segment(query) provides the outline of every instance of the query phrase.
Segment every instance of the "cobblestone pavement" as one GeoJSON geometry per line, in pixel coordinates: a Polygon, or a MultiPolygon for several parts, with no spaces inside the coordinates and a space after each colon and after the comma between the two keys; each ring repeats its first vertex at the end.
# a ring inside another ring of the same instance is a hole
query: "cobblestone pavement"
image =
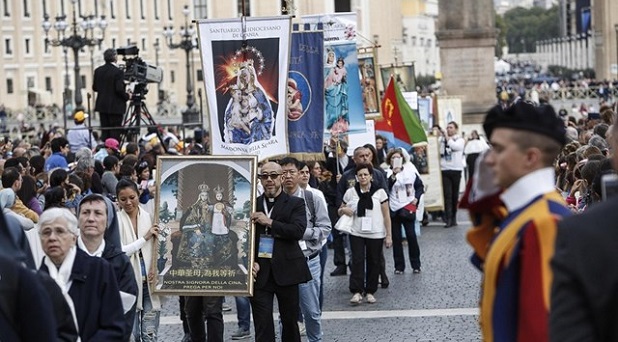
{"type": "MultiPolygon", "coordinates": [[[[392,250],[385,250],[390,287],[386,289],[379,289],[376,293],[377,303],[351,306],[349,300],[352,294],[348,291],[348,276],[331,277],[329,274],[334,268],[330,249],[325,276],[325,299],[322,322],[324,335],[323,341],[353,342],[358,341],[389,341],[393,342],[422,341],[481,341],[478,326],[478,305],[480,273],[468,263],[471,250],[465,241],[465,233],[470,225],[465,211],[458,214],[460,226],[456,228],[444,229],[441,222],[431,222],[429,226],[422,228],[422,234],[419,240],[421,251],[422,273],[413,275],[408,264],[404,275],[394,275],[392,250]]],[[[182,327],[178,314],[178,300],[172,297],[164,303],[160,328],[160,341],[180,341],[183,336],[182,327]]],[[[230,296],[225,300],[234,310],[225,314],[225,341],[231,341],[231,335],[237,328],[234,299],[230,296]]]]}

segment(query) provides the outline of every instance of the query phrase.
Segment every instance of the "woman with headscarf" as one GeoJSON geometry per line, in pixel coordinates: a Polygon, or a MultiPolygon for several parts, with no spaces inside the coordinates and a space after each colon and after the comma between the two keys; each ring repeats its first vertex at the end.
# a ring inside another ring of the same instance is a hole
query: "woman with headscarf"
{"type": "Polygon", "coordinates": [[[120,295],[113,268],[110,264],[98,258],[91,257],[76,247],[76,243],[79,233],[76,217],[66,208],[52,208],[43,212],[40,218],[39,227],[39,234],[42,247],[45,254],[40,270],[46,273],[56,281],[72,311],[75,324],[77,328],[81,341],[121,341],[124,328],[124,319],[120,295]]]}
{"type": "Polygon", "coordinates": [[[32,220],[15,212],[11,209],[16,201],[16,194],[12,188],[8,188],[0,190],[0,207],[3,211],[6,216],[11,217],[19,222],[20,227],[25,231],[32,229],[35,225],[32,220]]]}
{"type": "Polygon", "coordinates": [[[339,215],[353,216],[353,222],[350,233],[350,247],[352,254],[351,272],[349,286],[350,291],[354,294],[349,303],[356,305],[362,303],[364,293],[367,302],[371,304],[377,302],[374,294],[377,290],[380,271],[380,258],[384,244],[388,249],[392,244],[390,219],[387,192],[372,181],[373,168],[371,164],[363,163],[356,165],[355,172],[357,182],[355,186],[348,189],[344,195],[342,205],[338,210],[339,215]]]}
{"type": "Polygon", "coordinates": [[[156,341],[158,331],[161,306],[159,297],[152,294],[151,284],[149,280],[153,280],[154,274],[151,270],[151,263],[153,259],[154,248],[153,239],[158,236],[158,227],[153,225],[149,214],[139,206],[139,193],[136,183],[126,179],[122,179],[117,183],[116,192],[118,203],[121,209],[118,213],[118,219],[122,249],[130,259],[134,272],[138,288],[136,319],[133,330],[133,335],[136,341],[156,341]]]}

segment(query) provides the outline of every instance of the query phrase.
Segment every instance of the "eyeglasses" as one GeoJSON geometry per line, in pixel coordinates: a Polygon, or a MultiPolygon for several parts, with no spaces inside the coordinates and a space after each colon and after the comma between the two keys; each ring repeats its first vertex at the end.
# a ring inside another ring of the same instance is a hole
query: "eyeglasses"
{"type": "Polygon", "coordinates": [[[258,175],[258,177],[262,180],[266,180],[270,178],[270,179],[274,180],[278,178],[281,174],[277,173],[265,174],[267,173],[258,175]]]}
{"type": "Polygon", "coordinates": [[[63,237],[70,233],[68,230],[61,228],[57,227],[59,228],[50,228],[44,229],[38,234],[44,238],[50,238],[52,234],[54,234],[58,237],[63,237]]]}

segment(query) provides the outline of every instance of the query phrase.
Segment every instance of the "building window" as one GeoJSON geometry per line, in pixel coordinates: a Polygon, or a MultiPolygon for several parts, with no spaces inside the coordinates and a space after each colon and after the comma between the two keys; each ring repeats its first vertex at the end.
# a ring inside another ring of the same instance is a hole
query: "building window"
{"type": "Polygon", "coordinates": [[[412,36],[411,39],[411,44],[412,46],[416,46],[416,36],[412,36]]]}
{"type": "Polygon", "coordinates": [[[427,45],[428,47],[432,47],[432,40],[431,39],[427,39],[427,45]]]}
{"type": "Polygon", "coordinates": [[[202,69],[198,69],[197,72],[197,80],[198,82],[202,82],[204,80],[203,77],[203,73],[202,69]]]}
{"type": "Polygon", "coordinates": [[[419,40],[419,46],[422,46],[420,47],[424,46],[425,40],[424,42],[424,37],[421,37],[419,40]]]}
{"type": "Polygon", "coordinates": [[[335,12],[351,12],[351,1],[349,0],[335,0],[335,12]]]}
{"type": "Polygon", "coordinates": [[[8,55],[12,55],[13,53],[12,47],[12,43],[10,38],[6,38],[8,39],[5,39],[5,54],[8,55]]]}
{"type": "Polygon", "coordinates": [[[112,48],[114,48],[116,47],[116,38],[112,38],[112,46],[111,44],[112,48]]]}
{"type": "Polygon", "coordinates": [[[31,39],[27,38],[25,40],[25,54],[29,55],[30,53],[31,55],[30,44],[31,46],[30,41],[30,40],[31,39]]]}
{"type": "Polygon", "coordinates": [[[207,4],[208,0],[195,0],[194,3],[194,8],[196,19],[203,19],[208,18],[208,6],[207,4]]]}
{"type": "Polygon", "coordinates": [[[145,19],[145,15],[144,6],[143,0],[140,0],[140,16],[143,21],[145,19]]]}
{"type": "Polygon", "coordinates": [[[34,88],[35,84],[35,80],[33,76],[28,76],[26,82],[27,80],[26,84],[27,82],[27,86],[28,90],[30,88],[34,88]]]}
{"type": "Polygon", "coordinates": [[[130,4],[130,0],[125,0],[125,7],[126,15],[126,19],[131,19],[131,13],[130,4]]]}
{"type": "Polygon", "coordinates": [[[159,5],[158,7],[159,0],[155,0],[153,1],[154,9],[154,14],[155,20],[159,20],[159,9],[158,11],[159,5]]]}
{"type": "Polygon", "coordinates": [[[3,0],[3,8],[4,16],[6,17],[10,17],[10,11],[9,6],[10,0],[3,0]]]}
{"type": "Polygon", "coordinates": [[[9,79],[6,80],[7,94],[12,94],[14,93],[13,84],[13,80],[9,78],[9,79]]]}
{"type": "Polygon", "coordinates": [[[52,82],[51,77],[45,77],[45,89],[50,92],[52,92],[52,82]]]}
{"type": "Polygon", "coordinates": [[[250,0],[238,0],[237,3],[237,7],[238,15],[240,16],[242,15],[247,16],[251,16],[251,13],[250,0]],[[243,3],[244,5],[244,14],[243,11],[243,3]]]}
{"type": "Polygon", "coordinates": [[[29,18],[31,15],[29,11],[29,0],[23,0],[23,5],[24,17],[29,18]]]}
{"type": "Polygon", "coordinates": [[[110,0],[110,16],[113,20],[114,19],[116,18],[114,8],[114,0],[110,0]]]}
{"type": "Polygon", "coordinates": [[[170,74],[170,79],[171,83],[175,83],[175,74],[173,70],[172,70],[170,74]]]}
{"type": "Polygon", "coordinates": [[[168,16],[168,20],[173,20],[172,13],[172,9],[171,0],[167,0],[168,16]]]}
{"type": "Polygon", "coordinates": [[[86,89],[86,76],[84,75],[80,75],[80,89],[86,89]]]}
{"type": "Polygon", "coordinates": [[[146,51],[146,39],[144,38],[142,38],[141,43],[142,47],[142,51],[146,51]]]}

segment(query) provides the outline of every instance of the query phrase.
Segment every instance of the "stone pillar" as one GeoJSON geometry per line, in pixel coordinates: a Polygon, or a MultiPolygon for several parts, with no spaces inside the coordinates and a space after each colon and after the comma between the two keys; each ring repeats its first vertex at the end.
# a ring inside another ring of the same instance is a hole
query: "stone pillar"
{"type": "Polygon", "coordinates": [[[440,45],[440,54],[442,78],[442,89],[450,96],[462,96],[462,110],[464,123],[477,123],[481,121],[489,108],[496,103],[495,88],[494,60],[496,40],[495,20],[492,0],[451,0],[439,2],[439,8],[438,29],[436,35],[440,45]]]}

